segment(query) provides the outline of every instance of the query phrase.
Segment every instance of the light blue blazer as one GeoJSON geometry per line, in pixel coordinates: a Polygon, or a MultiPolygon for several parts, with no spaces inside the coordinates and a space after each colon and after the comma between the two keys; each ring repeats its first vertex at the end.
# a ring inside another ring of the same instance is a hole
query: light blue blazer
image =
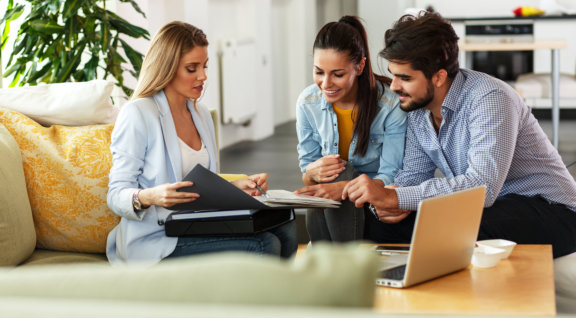
{"type": "MultiPolygon", "coordinates": [[[[121,217],[121,222],[108,234],[106,254],[110,263],[115,264],[127,262],[153,264],[158,262],[173,252],[177,242],[177,237],[166,237],[163,222],[171,211],[155,205],[137,213],[133,211],[132,200],[135,190],[148,188],[163,184],[181,181],[182,171],[181,153],[173,119],[165,93],[161,91],[154,96],[135,100],[123,106],[118,116],[112,133],[111,148],[113,163],[109,177],[109,188],[106,201],[111,210],[121,217]]],[[[201,105],[197,105],[198,110],[194,109],[193,103],[189,101],[187,105],[200,136],[209,154],[209,169],[217,173],[217,152],[214,127],[209,111],[201,105]]]]}

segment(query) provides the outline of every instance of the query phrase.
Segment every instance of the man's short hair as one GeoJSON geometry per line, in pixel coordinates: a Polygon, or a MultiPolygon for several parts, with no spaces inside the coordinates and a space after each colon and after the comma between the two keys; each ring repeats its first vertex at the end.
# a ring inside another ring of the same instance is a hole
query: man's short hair
{"type": "Polygon", "coordinates": [[[450,23],[438,14],[433,12],[422,11],[418,16],[408,15],[403,16],[394,24],[393,28],[385,31],[385,48],[378,54],[382,57],[389,61],[399,63],[410,63],[413,69],[422,71],[429,80],[439,69],[446,69],[449,78],[454,78],[459,71],[458,54],[458,37],[450,23]]]}

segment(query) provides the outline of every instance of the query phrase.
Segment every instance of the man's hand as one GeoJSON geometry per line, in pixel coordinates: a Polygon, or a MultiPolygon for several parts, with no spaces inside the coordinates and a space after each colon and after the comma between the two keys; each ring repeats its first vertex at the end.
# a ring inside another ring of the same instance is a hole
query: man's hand
{"type": "Polygon", "coordinates": [[[350,198],[348,199],[354,203],[356,207],[361,207],[365,204],[372,204],[375,208],[380,221],[387,223],[398,223],[409,215],[410,211],[406,210],[398,209],[398,198],[395,190],[393,188],[396,186],[385,186],[381,180],[371,178],[364,174],[350,181],[344,188],[342,195],[342,199],[350,198]]]}
{"type": "Polygon", "coordinates": [[[401,221],[407,217],[410,214],[411,210],[396,209],[380,210],[376,209],[377,214],[380,221],[384,223],[397,223],[401,221]]]}
{"type": "Polygon", "coordinates": [[[349,198],[350,201],[354,202],[356,207],[362,207],[365,203],[370,203],[381,209],[392,208],[397,208],[397,203],[395,207],[392,202],[385,197],[395,195],[395,191],[391,189],[386,189],[382,181],[377,179],[372,179],[366,175],[363,174],[358,177],[348,182],[348,183],[344,188],[342,195],[342,199],[349,198]],[[390,193],[394,191],[394,195],[390,193]]]}

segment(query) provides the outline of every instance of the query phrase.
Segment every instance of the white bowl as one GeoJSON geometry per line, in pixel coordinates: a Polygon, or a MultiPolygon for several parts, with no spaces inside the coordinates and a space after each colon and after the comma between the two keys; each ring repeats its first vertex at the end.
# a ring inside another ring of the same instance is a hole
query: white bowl
{"type": "Polygon", "coordinates": [[[508,258],[511,253],[516,245],[516,243],[512,241],[501,239],[491,239],[489,240],[484,240],[478,241],[476,242],[478,246],[486,246],[504,249],[507,252],[502,255],[502,259],[504,259],[508,258]]]}
{"type": "Polygon", "coordinates": [[[479,246],[474,248],[474,252],[472,258],[472,263],[475,267],[486,268],[493,267],[498,264],[498,263],[502,257],[506,252],[504,249],[488,246],[479,246]]]}

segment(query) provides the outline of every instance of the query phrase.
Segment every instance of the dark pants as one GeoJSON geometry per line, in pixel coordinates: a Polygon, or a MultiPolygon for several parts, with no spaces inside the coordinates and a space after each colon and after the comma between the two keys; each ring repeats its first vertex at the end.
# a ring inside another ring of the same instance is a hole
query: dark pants
{"type": "MultiPolygon", "coordinates": [[[[348,200],[344,200],[339,208],[311,208],[307,209],[306,220],[306,224],[309,235],[312,242],[323,241],[345,242],[364,239],[365,217],[363,208],[356,208],[352,202],[348,200]]],[[[347,165],[345,171],[341,173],[337,179],[332,182],[334,182],[354,179],[358,174],[351,165],[347,165]]]]}
{"type": "MultiPolygon", "coordinates": [[[[553,254],[554,258],[576,252],[576,213],[563,205],[549,203],[540,197],[527,197],[515,194],[509,194],[496,200],[493,206],[484,209],[480,228],[477,240],[494,239],[505,239],[521,244],[551,244],[553,248],[553,254]]],[[[413,232],[416,213],[411,213],[407,218],[396,224],[390,224],[379,222],[373,216],[366,214],[366,232],[369,239],[377,243],[409,243],[413,232]]]]}

